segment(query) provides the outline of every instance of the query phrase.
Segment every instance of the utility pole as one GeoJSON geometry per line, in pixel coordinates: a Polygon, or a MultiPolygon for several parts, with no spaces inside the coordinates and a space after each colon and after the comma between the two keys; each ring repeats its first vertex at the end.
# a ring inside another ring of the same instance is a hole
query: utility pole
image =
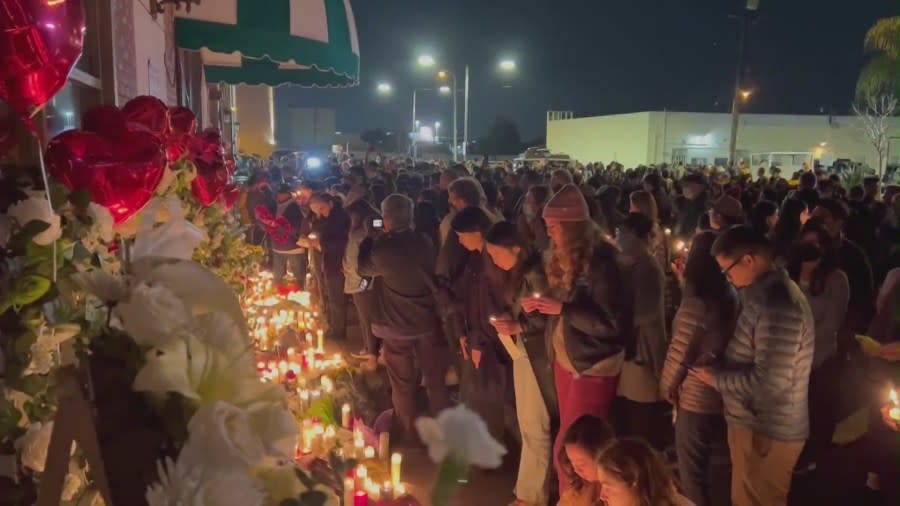
{"type": "Polygon", "coordinates": [[[737,163],[736,156],[736,149],[740,112],[741,100],[746,98],[748,95],[742,88],[745,71],[745,66],[749,35],[751,21],[757,11],[759,4],[759,0],[747,0],[745,5],[740,14],[740,26],[734,88],[733,92],[732,109],[732,121],[729,148],[729,163],[731,167],[735,167],[737,163]]]}
{"type": "Polygon", "coordinates": [[[417,91],[414,87],[413,93],[412,106],[412,134],[411,138],[412,146],[412,155],[413,163],[417,162],[417,145],[418,133],[416,127],[416,103],[417,91]]]}
{"type": "Polygon", "coordinates": [[[464,136],[462,149],[463,157],[463,162],[465,162],[467,158],[467,153],[469,138],[469,66],[465,65],[464,90],[464,117],[463,122],[464,136]]]}

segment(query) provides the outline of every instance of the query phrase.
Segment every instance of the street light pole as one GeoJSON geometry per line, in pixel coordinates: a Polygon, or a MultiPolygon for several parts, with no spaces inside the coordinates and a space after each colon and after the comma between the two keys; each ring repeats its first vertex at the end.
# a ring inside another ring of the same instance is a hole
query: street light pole
{"type": "Polygon", "coordinates": [[[747,0],[745,7],[741,10],[741,28],[739,33],[738,48],[732,104],[732,120],[729,147],[729,160],[730,166],[734,167],[737,163],[736,156],[736,147],[739,124],[740,110],[740,102],[744,95],[742,91],[742,83],[744,75],[744,71],[751,20],[753,14],[758,7],[758,0],[747,0]]]}
{"type": "Polygon", "coordinates": [[[412,156],[414,164],[417,160],[417,147],[416,116],[416,103],[417,91],[414,87],[413,91],[412,108],[412,128],[411,130],[412,134],[411,138],[412,146],[412,156]]]}
{"type": "Polygon", "coordinates": [[[464,163],[467,159],[468,136],[469,132],[468,128],[469,124],[469,66],[465,65],[464,90],[464,118],[463,120],[464,138],[462,150],[464,163]]]}
{"type": "Polygon", "coordinates": [[[453,114],[452,118],[453,124],[453,141],[452,150],[453,160],[455,163],[458,159],[457,147],[458,143],[458,130],[457,125],[458,121],[457,90],[457,77],[455,71],[452,74],[452,93],[453,95],[452,100],[453,114]]]}

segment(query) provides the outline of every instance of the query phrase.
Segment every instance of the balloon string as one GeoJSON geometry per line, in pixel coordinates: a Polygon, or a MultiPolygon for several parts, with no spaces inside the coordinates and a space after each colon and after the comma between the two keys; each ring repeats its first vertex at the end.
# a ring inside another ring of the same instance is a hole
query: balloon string
{"type": "MultiPolygon", "coordinates": [[[[48,206],[52,214],[56,214],[52,204],[51,191],[48,176],[44,161],[42,145],[39,139],[38,142],[38,155],[41,173],[45,190],[48,206]]],[[[52,244],[52,280],[55,284],[57,280],[57,272],[58,268],[57,263],[57,246],[58,240],[54,240],[52,244]]]]}

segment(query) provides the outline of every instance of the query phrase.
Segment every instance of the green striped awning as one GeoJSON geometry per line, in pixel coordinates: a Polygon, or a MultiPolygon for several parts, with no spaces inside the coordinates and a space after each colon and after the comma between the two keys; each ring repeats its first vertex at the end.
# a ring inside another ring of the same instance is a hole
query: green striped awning
{"type": "Polygon", "coordinates": [[[189,11],[177,10],[176,37],[178,46],[184,49],[201,51],[207,82],[221,82],[229,84],[267,84],[273,86],[288,84],[315,87],[337,87],[356,86],[359,81],[359,44],[350,0],[203,0],[189,11]]]}

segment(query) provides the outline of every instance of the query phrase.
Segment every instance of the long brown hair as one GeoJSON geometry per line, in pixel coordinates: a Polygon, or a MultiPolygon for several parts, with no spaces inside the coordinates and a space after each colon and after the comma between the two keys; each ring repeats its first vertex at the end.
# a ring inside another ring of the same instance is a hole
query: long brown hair
{"type": "Polygon", "coordinates": [[[633,438],[623,438],[614,440],[600,451],[597,457],[597,463],[605,473],[626,484],[637,497],[639,506],[677,506],[678,500],[673,477],[660,455],[641,439],[633,438]]]}
{"type": "Polygon", "coordinates": [[[649,192],[642,190],[631,192],[630,199],[630,204],[636,208],[638,213],[642,214],[649,218],[652,222],[657,223],[659,220],[657,203],[653,195],[649,192]]]}
{"type": "Polygon", "coordinates": [[[567,444],[578,446],[585,450],[588,454],[595,455],[601,451],[615,436],[612,426],[605,419],[590,415],[582,415],[568,428],[565,434],[557,456],[561,473],[569,486],[578,491],[585,487],[586,483],[575,471],[573,465],[569,459],[566,449],[567,444]]]}
{"type": "Polygon", "coordinates": [[[606,241],[600,227],[592,220],[575,222],[561,222],[560,226],[563,231],[563,243],[558,245],[553,240],[545,264],[546,275],[550,287],[560,289],[568,293],[571,289],[575,279],[588,273],[595,246],[601,241],[606,241]]]}

